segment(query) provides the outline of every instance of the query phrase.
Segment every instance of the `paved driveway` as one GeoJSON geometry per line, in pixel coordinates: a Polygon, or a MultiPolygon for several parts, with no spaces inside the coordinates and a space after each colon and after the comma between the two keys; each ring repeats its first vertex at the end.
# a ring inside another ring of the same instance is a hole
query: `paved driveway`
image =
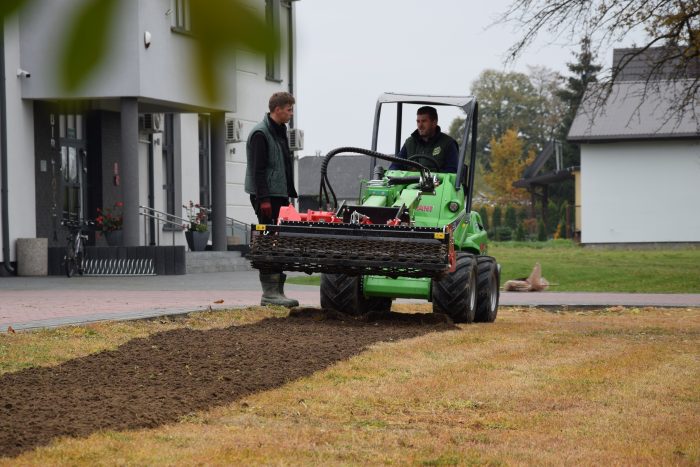
{"type": "MultiPolygon", "coordinates": [[[[132,319],[204,310],[259,305],[261,291],[256,272],[239,272],[191,274],[179,276],[119,277],[80,277],[68,278],[60,276],[40,277],[0,277],[0,332],[4,332],[9,325],[18,330],[112,319],[132,319]]],[[[637,306],[700,307],[700,294],[644,294],[547,292],[529,293],[503,292],[501,296],[501,305],[548,306],[611,306],[616,305],[637,306]]],[[[302,306],[319,306],[319,292],[316,286],[287,285],[286,294],[299,300],[302,306]]],[[[419,302],[414,299],[405,302],[419,302]]]]}

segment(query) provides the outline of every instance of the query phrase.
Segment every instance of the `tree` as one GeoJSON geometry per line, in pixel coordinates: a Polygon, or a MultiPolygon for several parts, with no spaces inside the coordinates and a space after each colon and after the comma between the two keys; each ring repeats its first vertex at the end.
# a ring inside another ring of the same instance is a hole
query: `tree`
{"type": "MultiPolygon", "coordinates": [[[[597,82],[597,75],[602,66],[595,64],[595,57],[590,47],[590,39],[586,37],[581,40],[579,53],[573,53],[575,60],[566,64],[570,74],[564,79],[564,84],[553,91],[559,101],[561,112],[557,115],[560,120],[553,137],[561,143],[562,157],[562,167],[567,168],[580,165],[580,150],[577,144],[567,143],[567,137],[577,111],[588,85],[597,82]]],[[[549,197],[559,203],[566,200],[573,200],[574,194],[574,184],[572,180],[567,180],[549,186],[549,197]]],[[[556,169],[556,158],[552,158],[546,163],[544,171],[552,171],[556,169]]]]}
{"type": "MultiPolygon", "coordinates": [[[[244,46],[257,53],[271,53],[279,48],[279,32],[267,24],[265,20],[249,8],[244,0],[209,0],[188,2],[191,19],[192,37],[196,46],[192,48],[192,72],[196,74],[202,89],[211,100],[215,99],[222,84],[217,81],[215,73],[217,63],[227,55],[234,53],[237,47],[244,46]]],[[[114,24],[115,12],[126,3],[119,0],[86,0],[81,3],[67,28],[62,46],[57,77],[67,91],[77,90],[100,65],[109,51],[109,37],[114,24]]],[[[4,22],[6,18],[18,12],[30,4],[32,0],[1,0],[0,5],[0,21],[4,22]]]]}
{"type": "Polygon", "coordinates": [[[492,215],[492,223],[491,221],[492,226],[491,229],[494,230],[499,228],[502,224],[502,211],[500,207],[501,206],[496,205],[493,210],[492,215]]]}
{"type": "Polygon", "coordinates": [[[595,62],[595,57],[590,47],[590,38],[584,37],[580,44],[580,51],[575,55],[576,61],[566,65],[571,75],[566,78],[564,87],[557,90],[556,94],[563,104],[565,109],[560,126],[557,132],[557,139],[562,142],[563,160],[563,167],[580,166],[580,151],[577,145],[569,144],[566,139],[588,84],[597,82],[597,74],[603,68],[595,62]]]}
{"type": "Polygon", "coordinates": [[[516,208],[512,204],[508,204],[506,208],[505,215],[505,225],[513,230],[516,229],[518,223],[517,220],[516,208]]]}
{"type": "Polygon", "coordinates": [[[642,98],[645,98],[656,80],[662,77],[681,83],[682,91],[675,96],[673,108],[669,112],[674,113],[679,120],[687,112],[694,110],[700,89],[700,74],[696,71],[700,63],[700,1],[696,0],[598,0],[581,1],[561,0],[514,0],[499,21],[517,23],[524,34],[509,50],[510,60],[516,59],[533,41],[543,29],[557,36],[566,35],[570,40],[592,37],[592,50],[598,51],[624,39],[633,31],[643,28],[648,37],[641,46],[628,51],[618,65],[605,70],[605,75],[600,81],[600,99],[606,99],[621,71],[626,65],[639,57],[644,56],[651,66],[641,79],[647,82],[642,98]]]}
{"type": "MultiPolygon", "coordinates": [[[[530,75],[516,72],[502,72],[494,70],[484,70],[471,86],[471,93],[479,100],[479,111],[477,153],[478,160],[488,171],[491,167],[491,148],[490,143],[492,139],[500,139],[509,128],[518,128],[525,150],[539,152],[547,141],[551,138],[561,119],[558,99],[554,93],[560,82],[559,75],[543,67],[530,67],[530,75]]],[[[459,141],[463,135],[465,119],[457,118],[450,124],[449,133],[459,141]]]]}
{"type": "Polygon", "coordinates": [[[510,202],[522,200],[527,198],[527,191],[513,187],[513,182],[521,178],[524,168],[531,163],[534,158],[534,152],[524,155],[523,148],[523,144],[515,129],[511,129],[506,131],[502,138],[498,139],[493,138],[490,142],[492,150],[492,170],[485,175],[485,179],[494,191],[495,195],[500,202],[510,202]]]}

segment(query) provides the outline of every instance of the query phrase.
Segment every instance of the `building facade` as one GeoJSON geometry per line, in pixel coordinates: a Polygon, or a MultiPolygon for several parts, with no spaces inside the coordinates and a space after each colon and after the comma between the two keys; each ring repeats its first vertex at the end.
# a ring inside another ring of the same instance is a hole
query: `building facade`
{"type": "MultiPolygon", "coordinates": [[[[642,56],[630,64],[631,70],[621,73],[608,98],[602,106],[596,98],[595,89],[588,89],[568,135],[569,141],[579,143],[581,148],[580,189],[581,220],[581,242],[585,244],[611,244],[700,243],[700,218],[697,214],[700,201],[700,125],[696,118],[700,113],[700,95],[694,99],[689,111],[681,113],[676,110],[677,98],[695,78],[667,80],[657,75],[651,82],[640,78],[645,75],[644,67],[649,66],[642,56]]],[[[621,49],[615,52],[615,61],[619,60],[629,50],[621,49]]],[[[700,65],[695,69],[700,73],[700,65]]]]}
{"type": "MultiPolygon", "coordinates": [[[[16,259],[15,244],[17,238],[48,238],[49,246],[64,246],[66,233],[59,223],[63,217],[95,219],[98,209],[123,203],[123,246],[186,244],[179,218],[184,217],[183,205],[191,201],[211,208],[210,224],[212,248],[226,250],[232,218],[246,223],[254,218],[243,188],[246,132],[266,113],[269,96],[276,91],[295,92],[294,2],[279,0],[250,0],[246,5],[280,29],[282,40],[279,52],[265,57],[240,48],[214,71],[224,87],[215,101],[209,100],[199,87],[190,57],[195,39],[189,30],[188,0],[141,0],[118,3],[107,54],[101,65],[78,91],[69,93],[62,89],[55,77],[57,50],[82,0],[37,0],[4,22],[2,30],[2,67],[4,71],[2,153],[2,231],[3,246],[0,258],[8,271],[16,259]],[[168,213],[173,224],[156,224],[143,213],[168,213]]],[[[89,244],[98,245],[105,243],[100,235],[91,234],[89,244]]]]}

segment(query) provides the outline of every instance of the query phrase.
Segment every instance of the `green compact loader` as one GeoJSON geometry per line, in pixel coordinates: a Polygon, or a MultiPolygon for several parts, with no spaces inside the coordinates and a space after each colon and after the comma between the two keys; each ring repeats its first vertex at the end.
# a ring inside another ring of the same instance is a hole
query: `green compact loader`
{"type": "Polygon", "coordinates": [[[271,271],[302,271],[308,273],[321,273],[320,298],[322,307],[353,315],[376,311],[389,311],[394,298],[425,299],[433,303],[433,312],[447,314],[456,322],[492,322],[496,319],[499,297],[500,268],[495,259],[487,255],[487,234],[479,214],[471,210],[475,166],[478,104],[473,97],[388,94],[380,96],[376,108],[371,150],[346,147],[329,151],[322,164],[318,211],[297,212],[292,205],[282,208],[277,225],[252,224],[251,229],[251,248],[248,257],[255,268],[271,271]],[[395,154],[400,150],[403,104],[455,106],[465,111],[466,119],[457,173],[440,173],[431,155],[417,155],[406,160],[376,152],[382,107],[385,103],[396,106],[395,154]],[[343,153],[368,155],[373,179],[363,182],[359,205],[338,202],[327,175],[327,168],[333,157],[343,153]],[[378,160],[401,163],[411,170],[387,170],[376,164],[378,160]]]}

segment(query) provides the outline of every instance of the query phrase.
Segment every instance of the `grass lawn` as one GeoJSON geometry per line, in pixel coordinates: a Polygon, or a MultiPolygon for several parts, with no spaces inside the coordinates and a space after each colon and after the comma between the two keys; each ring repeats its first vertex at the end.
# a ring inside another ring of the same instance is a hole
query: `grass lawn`
{"type": "MultiPolygon", "coordinates": [[[[550,291],[621,292],[654,293],[700,293],[700,248],[656,249],[620,249],[584,248],[567,241],[552,241],[548,242],[490,242],[489,254],[495,257],[502,266],[502,283],[507,280],[528,277],[536,261],[541,264],[543,276],[551,283],[550,291]]],[[[318,285],[320,280],[318,275],[290,277],[287,282],[308,285],[318,285]]]]}
{"type": "MultiPolygon", "coordinates": [[[[617,307],[604,310],[547,312],[539,309],[502,308],[495,324],[460,325],[457,329],[428,333],[416,338],[375,344],[357,356],[336,362],[314,374],[206,411],[189,414],[177,422],[149,429],[96,431],[87,437],[55,439],[50,445],[28,451],[15,458],[0,457],[0,465],[83,465],[106,464],[135,465],[247,465],[256,464],[293,465],[482,465],[699,465],[700,453],[700,309],[643,309],[617,307]]],[[[265,308],[194,314],[186,319],[109,323],[0,335],[0,375],[8,376],[22,368],[61,364],[106,349],[116,349],[131,340],[178,328],[204,329],[248,324],[264,317],[279,316],[284,312],[265,308]]],[[[394,311],[429,312],[429,305],[395,304],[394,311]]]]}

